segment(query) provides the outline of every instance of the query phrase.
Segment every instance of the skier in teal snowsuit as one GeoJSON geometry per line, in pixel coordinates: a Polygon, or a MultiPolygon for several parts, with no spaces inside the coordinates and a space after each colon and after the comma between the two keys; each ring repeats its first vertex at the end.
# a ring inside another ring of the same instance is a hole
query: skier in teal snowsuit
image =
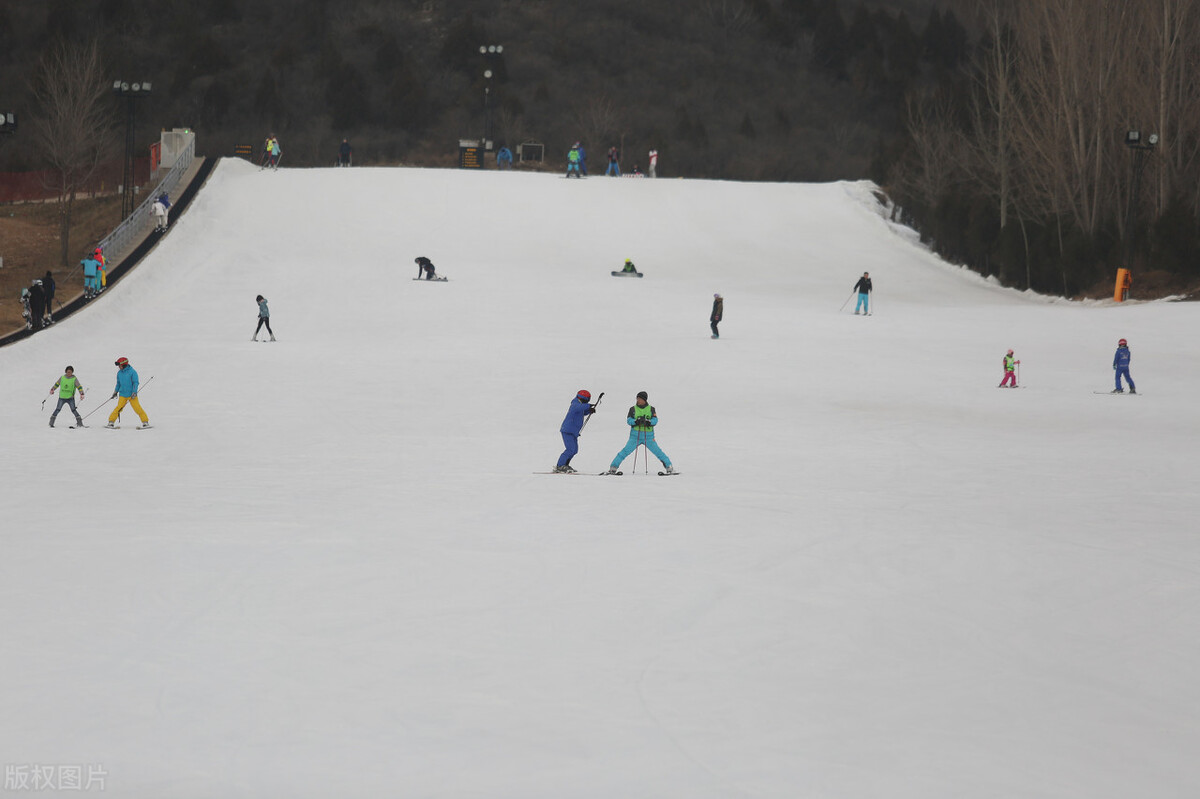
{"type": "Polygon", "coordinates": [[[655,442],[654,426],[659,422],[654,407],[648,404],[648,392],[642,391],[637,394],[636,404],[630,408],[626,420],[630,428],[630,435],[625,447],[613,458],[608,474],[616,474],[622,462],[642,444],[663,463],[665,473],[673,474],[674,470],[670,459],[655,442]]]}

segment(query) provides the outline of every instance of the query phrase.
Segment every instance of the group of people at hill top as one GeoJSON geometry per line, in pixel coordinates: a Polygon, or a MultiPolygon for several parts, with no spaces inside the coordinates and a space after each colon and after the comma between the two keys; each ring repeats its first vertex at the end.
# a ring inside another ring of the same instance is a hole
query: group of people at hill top
{"type": "MultiPolygon", "coordinates": [[[[575,177],[580,178],[588,175],[587,160],[587,152],[581,142],[576,141],[568,151],[566,177],[575,177]]],[[[621,177],[620,161],[620,154],[617,146],[611,146],[607,154],[608,164],[605,172],[606,176],[621,177]]],[[[657,178],[658,151],[652,148],[648,154],[648,177],[657,178]]],[[[632,171],[628,174],[635,177],[646,177],[639,165],[635,164],[632,171]]]]}

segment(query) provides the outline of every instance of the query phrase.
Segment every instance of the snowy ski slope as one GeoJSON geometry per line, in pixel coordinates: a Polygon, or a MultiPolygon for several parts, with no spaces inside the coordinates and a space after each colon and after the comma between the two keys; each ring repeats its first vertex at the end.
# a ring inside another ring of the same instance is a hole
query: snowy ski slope
{"type": "Polygon", "coordinates": [[[411,169],[279,170],[225,161],[169,236],[131,276],[71,320],[0,352],[2,551],[0,558],[0,758],[7,767],[100,765],[111,797],[973,797],[1186,797],[1200,794],[1200,555],[1196,453],[1200,305],[1071,303],[1008,291],[933,257],[883,218],[866,184],[785,185],[609,179],[411,169]],[[684,475],[613,478],[545,476],[562,449],[557,426],[579,388],[606,393],[573,465],[599,473],[626,441],[625,411],[642,389],[659,411],[658,441],[684,475]],[[139,369],[152,431],[100,429],[108,405],[83,430],[49,429],[38,403],[69,362],[88,391],[85,414],[111,394],[118,355],[139,369]],[[1112,387],[1111,357],[1119,337],[1129,338],[1140,397],[1095,395],[1112,387]],[[864,269],[875,279],[877,306],[869,319],[837,311],[864,269]],[[251,343],[258,292],[268,297],[278,344],[251,343]],[[1021,358],[1021,391],[997,390],[1006,348],[1021,358]],[[721,341],[710,341],[707,320],[713,292],[726,296],[721,341]],[[416,255],[429,255],[449,283],[414,283],[416,255]],[[627,257],[647,275],[640,281],[611,278],[627,257]]]}

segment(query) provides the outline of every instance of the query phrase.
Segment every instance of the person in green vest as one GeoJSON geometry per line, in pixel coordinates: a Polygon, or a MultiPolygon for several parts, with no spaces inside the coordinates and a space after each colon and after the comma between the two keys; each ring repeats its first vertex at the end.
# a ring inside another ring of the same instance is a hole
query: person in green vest
{"type": "Polygon", "coordinates": [[[626,421],[630,428],[630,436],[624,448],[614,457],[607,474],[617,474],[621,463],[640,445],[645,445],[663,464],[665,474],[673,474],[674,470],[670,459],[655,442],[654,428],[658,421],[655,408],[649,405],[647,392],[643,391],[637,393],[636,404],[629,409],[626,421]]]}
{"type": "Polygon", "coordinates": [[[1009,349],[1006,354],[1003,361],[1004,371],[1004,377],[998,387],[1003,388],[1011,383],[1011,388],[1018,388],[1017,384],[1015,370],[1015,365],[1021,362],[1015,359],[1013,350],[1009,349]]]}
{"type": "Polygon", "coordinates": [[[76,408],[75,399],[75,394],[78,390],[80,400],[84,399],[84,389],[74,374],[73,366],[68,365],[65,369],[65,374],[57,380],[50,390],[51,395],[57,389],[59,393],[59,397],[57,405],[49,420],[49,426],[54,428],[56,418],[64,405],[68,406],[75,417],[78,426],[83,426],[83,420],[76,408]]]}

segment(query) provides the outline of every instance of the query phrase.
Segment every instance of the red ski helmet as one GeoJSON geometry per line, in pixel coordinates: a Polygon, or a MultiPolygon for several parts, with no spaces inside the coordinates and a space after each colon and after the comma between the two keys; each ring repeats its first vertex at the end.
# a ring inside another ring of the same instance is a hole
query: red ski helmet
{"type": "Polygon", "coordinates": [[[1010,355],[1014,354],[1014,352],[1012,348],[1008,349],[1007,354],[1010,355]]]}
{"type": "Polygon", "coordinates": [[[577,394],[577,398],[586,401],[590,400],[591,396],[590,392],[586,390],[580,390],[577,394]]]}
{"type": "Polygon", "coordinates": [[[129,364],[129,360],[125,357],[119,357],[115,362],[115,366],[122,367],[129,364]]]}
{"type": "Polygon", "coordinates": [[[1119,346],[1127,346],[1127,340],[1123,338],[1119,340],[1119,346]]]}

